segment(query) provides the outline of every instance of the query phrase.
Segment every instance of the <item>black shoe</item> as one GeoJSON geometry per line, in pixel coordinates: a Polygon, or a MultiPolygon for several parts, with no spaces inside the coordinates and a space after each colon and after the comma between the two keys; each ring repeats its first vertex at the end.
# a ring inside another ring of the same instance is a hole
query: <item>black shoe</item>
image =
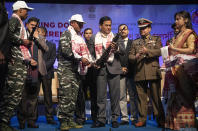
{"type": "Polygon", "coordinates": [[[94,123],[91,125],[91,128],[96,128],[96,122],[92,122],[94,123]]]}
{"type": "Polygon", "coordinates": [[[105,124],[101,122],[96,122],[98,123],[92,123],[94,124],[90,127],[93,128],[105,127],[105,124]]]}
{"type": "Polygon", "coordinates": [[[122,120],[120,123],[120,125],[129,125],[129,122],[127,121],[122,120]]]}
{"type": "Polygon", "coordinates": [[[39,125],[37,125],[34,123],[28,123],[27,127],[30,128],[39,128],[39,125]]]}
{"type": "Polygon", "coordinates": [[[56,125],[57,124],[56,121],[55,121],[51,119],[46,121],[48,122],[47,123],[52,125],[56,125]]]}
{"type": "Polygon", "coordinates": [[[20,123],[19,121],[19,129],[25,129],[25,123],[20,123]]]}
{"type": "Polygon", "coordinates": [[[165,123],[163,122],[160,123],[159,122],[157,127],[160,128],[165,128],[165,123]]]}
{"type": "Polygon", "coordinates": [[[84,125],[85,123],[86,122],[82,120],[78,120],[75,122],[79,125],[84,125]]]}
{"type": "Polygon", "coordinates": [[[132,120],[131,123],[131,125],[135,125],[138,121],[136,120],[132,120]]]}
{"type": "Polygon", "coordinates": [[[119,127],[119,123],[117,121],[113,121],[112,124],[113,129],[114,128],[118,128],[119,127]]]}

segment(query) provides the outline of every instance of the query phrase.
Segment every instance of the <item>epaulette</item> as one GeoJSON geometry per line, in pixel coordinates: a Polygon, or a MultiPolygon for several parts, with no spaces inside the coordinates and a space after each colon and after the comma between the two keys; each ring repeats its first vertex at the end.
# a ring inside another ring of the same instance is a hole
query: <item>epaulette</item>
{"type": "Polygon", "coordinates": [[[139,37],[133,40],[134,41],[135,41],[141,38],[139,37]]]}

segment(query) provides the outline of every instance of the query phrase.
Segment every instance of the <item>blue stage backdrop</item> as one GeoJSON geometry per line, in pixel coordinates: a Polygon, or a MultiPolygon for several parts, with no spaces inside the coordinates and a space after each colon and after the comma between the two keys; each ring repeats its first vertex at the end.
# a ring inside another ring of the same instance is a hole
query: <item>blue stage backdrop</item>
{"type": "MultiPolygon", "coordinates": [[[[165,45],[166,41],[172,37],[173,37],[173,31],[170,26],[174,23],[174,14],[179,11],[185,10],[191,13],[194,31],[198,32],[198,5],[90,5],[68,4],[54,4],[28,3],[29,6],[35,9],[29,13],[29,17],[36,17],[40,19],[40,25],[44,26],[48,29],[48,34],[47,39],[55,43],[57,48],[61,33],[66,30],[69,25],[69,19],[72,15],[77,13],[82,14],[84,19],[86,23],[83,29],[89,27],[93,29],[94,33],[98,32],[99,28],[99,21],[100,17],[105,16],[110,16],[112,19],[112,31],[117,34],[117,27],[123,23],[128,25],[130,31],[129,38],[134,39],[139,38],[139,31],[137,27],[137,20],[143,17],[153,21],[151,34],[161,36],[162,44],[165,45]]],[[[6,3],[6,7],[10,18],[12,12],[12,3],[6,3]]],[[[160,64],[162,64],[162,60],[160,58],[160,64]]],[[[54,66],[57,67],[57,61],[54,66]]]]}

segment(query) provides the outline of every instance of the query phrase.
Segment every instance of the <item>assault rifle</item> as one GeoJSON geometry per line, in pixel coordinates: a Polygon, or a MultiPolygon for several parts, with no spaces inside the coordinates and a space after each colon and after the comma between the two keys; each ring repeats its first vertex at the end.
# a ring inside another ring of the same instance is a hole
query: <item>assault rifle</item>
{"type": "Polygon", "coordinates": [[[39,18],[37,21],[37,25],[34,27],[33,28],[31,33],[30,34],[29,38],[27,38],[31,41],[35,40],[34,39],[34,36],[33,36],[36,29],[39,25],[39,18]]]}
{"type": "MultiPolygon", "coordinates": [[[[104,52],[101,57],[97,60],[95,64],[98,66],[100,66],[104,64],[107,60],[109,56],[109,54],[111,50],[111,45],[109,45],[109,46],[104,52]]],[[[124,29],[125,31],[125,26],[120,32],[116,34],[117,35],[113,38],[112,42],[116,43],[116,46],[118,46],[116,42],[117,42],[120,36],[123,31],[124,29]]]]}

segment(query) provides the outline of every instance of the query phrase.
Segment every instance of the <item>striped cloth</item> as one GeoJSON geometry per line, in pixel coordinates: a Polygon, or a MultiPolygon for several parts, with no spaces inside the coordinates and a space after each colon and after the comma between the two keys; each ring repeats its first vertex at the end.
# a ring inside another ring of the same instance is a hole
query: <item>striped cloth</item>
{"type": "MultiPolygon", "coordinates": [[[[86,58],[89,62],[93,62],[92,58],[85,42],[81,35],[76,33],[76,32],[72,26],[69,26],[68,29],[71,34],[72,50],[73,53],[75,58],[79,59],[82,58],[86,58]]],[[[88,66],[83,65],[83,64],[80,60],[78,67],[78,71],[80,75],[86,75],[88,68],[88,66]]]]}
{"type": "MultiPolygon", "coordinates": [[[[99,31],[96,35],[95,40],[95,48],[96,56],[96,60],[100,59],[101,55],[102,57],[103,51],[103,46],[105,50],[106,49],[110,46],[110,45],[112,41],[112,40],[114,37],[113,33],[111,32],[106,36],[100,32],[99,31]]],[[[111,52],[113,51],[110,51],[108,60],[107,61],[111,63],[113,62],[114,58],[114,53],[111,52]]]]}

